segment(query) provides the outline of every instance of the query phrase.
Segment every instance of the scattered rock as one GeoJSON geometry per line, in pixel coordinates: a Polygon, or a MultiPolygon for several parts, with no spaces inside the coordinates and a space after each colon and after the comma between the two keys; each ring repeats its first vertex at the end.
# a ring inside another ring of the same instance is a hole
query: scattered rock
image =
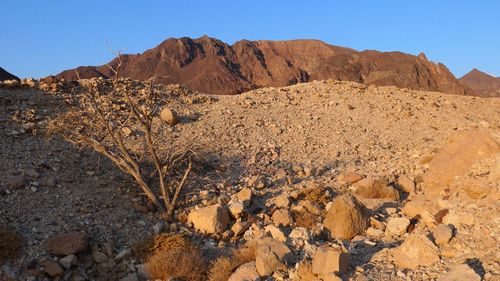
{"type": "Polygon", "coordinates": [[[404,191],[408,193],[413,193],[415,190],[415,182],[408,176],[404,174],[399,176],[397,180],[397,183],[401,188],[404,191]]]}
{"type": "Polygon", "coordinates": [[[160,113],[160,117],[163,121],[172,126],[173,125],[174,125],[178,122],[176,114],[174,111],[168,108],[164,108],[160,113]]]}
{"type": "Polygon", "coordinates": [[[83,251],[87,249],[88,243],[88,237],[87,233],[83,232],[72,232],[65,234],[55,236],[48,240],[46,247],[47,252],[56,255],[63,255],[65,256],[78,253],[83,251]]]}
{"type": "Polygon", "coordinates": [[[292,220],[292,219],[289,212],[285,209],[279,209],[275,211],[272,216],[273,223],[278,226],[288,226],[291,224],[292,220]]]}
{"type": "Polygon", "coordinates": [[[26,183],[26,180],[24,174],[22,174],[20,175],[11,177],[7,182],[7,186],[13,189],[16,189],[24,187],[26,183]]]}
{"type": "Polygon", "coordinates": [[[370,199],[386,199],[394,201],[399,200],[399,195],[398,191],[391,186],[388,185],[386,181],[380,179],[376,179],[369,177],[361,180],[357,182],[353,185],[353,193],[361,198],[370,199]]]}
{"type": "Polygon", "coordinates": [[[285,256],[291,253],[288,247],[284,243],[279,241],[272,238],[267,237],[261,239],[257,241],[256,254],[256,270],[260,276],[267,276],[271,275],[275,271],[284,268],[285,256]]]}
{"type": "Polygon", "coordinates": [[[480,281],[481,277],[470,267],[466,264],[462,264],[456,266],[450,270],[450,271],[443,275],[438,278],[437,281],[480,281]]]}
{"type": "Polygon", "coordinates": [[[446,245],[451,240],[453,233],[452,228],[447,225],[443,224],[439,224],[432,232],[434,240],[435,241],[437,245],[446,245]]]}
{"type": "Polygon", "coordinates": [[[242,203],[243,202],[231,200],[228,205],[229,213],[230,213],[232,217],[237,219],[240,218],[244,211],[244,204],[242,203]]]}
{"type": "Polygon", "coordinates": [[[76,264],[77,260],[77,259],[76,255],[72,255],[74,254],[70,255],[69,255],[60,259],[59,262],[64,268],[68,270],[72,266],[76,264]]]}
{"type": "Polygon", "coordinates": [[[92,253],[93,258],[96,263],[106,263],[108,261],[108,257],[103,253],[98,251],[96,251],[92,253]]]}
{"type": "Polygon", "coordinates": [[[250,205],[253,194],[252,190],[249,188],[248,187],[241,189],[236,195],[236,196],[239,201],[244,203],[246,207],[247,206],[250,205]]]}
{"type": "Polygon", "coordinates": [[[270,234],[275,239],[281,242],[285,242],[287,238],[281,229],[274,225],[270,224],[271,225],[267,225],[264,229],[264,231],[270,234]]]}
{"type": "Polygon", "coordinates": [[[422,235],[410,234],[400,246],[393,250],[394,261],[397,266],[401,268],[415,269],[420,266],[430,265],[440,260],[439,253],[437,247],[426,237],[422,235]]]}
{"type": "Polygon", "coordinates": [[[45,272],[52,277],[59,277],[63,275],[64,273],[64,269],[57,263],[53,261],[48,260],[46,261],[45,261],[40,264],[45,272]]]}
{"type": "Polygon", "coordinates": [[[344,274],[347,270],[349,262],[349,256],[347,253],[343,253],[340,249],[325,245],[318,248],[313,256],[312,265],[312,272],[315,274],[320,275],[333,273],[344,274]]]}
{"type": "Polygon", "coordinates": [[[339,175],[337,178],[338,181],[343,182],[348,184],[352,184],[357,182],[364,178],[360,175],[352,171],[348,171],[339,175]]]}
{"type": "Polygon", "coordinates": [[[251,223],[247,221],[239,221],[232,225],[234,226],[230,227],[234,234],[234,236],[239,236],[243,234],[251,225],[251,223]]]}
{"type": "Polygon", "coordinates": [[[350,239],[359,234],[363,233],[369,225],[368,220],[368,214],[366,209],[362,203],[358,201],[355,197],[349,194],[345,194],[335,198],[332,205],[326,215],[324,222],[324,227],[328,230],[333,237],[343,239],[350,239]]]}
{"type": "Polygon", "coordinates": [[[259,275],[257,272],[256,267],[256,263],[252,261],[253,262],[249,262],[242,265],[232,274],[228,280],[229,281],[255,281],[260,280],[259,275]]]}
{"type": "Polygon", "coordinates": [[[386,232],[390,233],[391,235],[398,236],[405,234],[409,225],[410,225],[410,221],[408,218],[404,217],[399,217],[401,218],[392,218],[388,221],[386,229],[386,232]]]}
{"type": "Polygon", "coordinates": [[[194,209],[189,213],[188,217],[188,221],[191,222],[196,229],[204,233],[212,234],[217,233],[221,233],[226,230],[229,222],[229,216],[225,208],[217,204],[212,206],[194,209]]]}

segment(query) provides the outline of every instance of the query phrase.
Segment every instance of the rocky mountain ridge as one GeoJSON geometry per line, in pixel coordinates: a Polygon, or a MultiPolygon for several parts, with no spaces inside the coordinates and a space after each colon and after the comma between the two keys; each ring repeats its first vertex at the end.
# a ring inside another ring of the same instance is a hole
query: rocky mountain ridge
{"type": "Polygon", "coordinates": [[[207,36],[194,39],[185,37],[167,39],[157,46],[140,54],[125,54],[103,66],[83,66],[61,72],[56,77],[71,80],[96,77],[112,78],[116,74],[107,66],[116,67],[121,60],[120,76],[140,80],[154,79],[165,84],[173,83],[180,84],[195,90],[211,94],[236,94],[257,88],[268,87],[286,86],[309,81],[331,79],[383,86],[392,86],[420,90],[436,91],[461,95],[473,95],[473,91],[455,78],[445,65],[429,61],[423,53],[417,56],[396,52],[381,52],[370,50],[360,52],[352,49],[330,45],[318,40],[269,41],[265,40],[254,41],[242,40],[231,45],[207,36]]]}
{"type": "Polygon", "coordinates": [[[459,81],[471,88],[477,96],[486,97],[500,97],[500,77],[495,77],[479,70],[475,68],[474,69],[459,79],[459,81]]]}

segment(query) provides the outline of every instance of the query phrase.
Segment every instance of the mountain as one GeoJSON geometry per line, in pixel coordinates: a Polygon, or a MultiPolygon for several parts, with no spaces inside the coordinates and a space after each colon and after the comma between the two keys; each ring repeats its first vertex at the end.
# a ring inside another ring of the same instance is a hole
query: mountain
{"type": "MultiPolygon", "coordinates": [[[[253,41],[243,40],[229,45],[217,39],[204,36],[196,39],[186,38],[169,38],[154,48],[148,50],[141,54],[121,55],[120,76],[140,80],[156,77],[157,81],[164,83],[178,83],[195,90],[213,94],[235,94],[261,87],[290,85],[314,80],[335,79],[385,86],[390,85],[405,88],[436,91],[462,95],[473,95],[472,91],[458,81],[444,65],[431,62],[422,54],[415,56],[398,52],[358,51],[352,49],[330,45],[318,40],[269,41],[265,40],[253,41]]],[[[87,66],[61,72],[56,77],[67,79],[77,79],[77,71],[80,78],[101,77],[111,78],[116,74],[106,65],[101,66],[87,66]]],[[[118,57],[107,64],[115,68],[119,63],[118,57]]]]}
{"type": "Polygon", "coordinates": [[[474,68],[474,69],[462,77],[458,80],[473,90],[476,95],[483,97],[500,97],[500,77],[495,77],[478,70],[474,68]]]}
{"type": "Polygon", "coordinates": [[[4,69],[0,67],[0,81],[9,80],[16,79],[14,80],[19,80],[19,78],[12,74],[8,72],[4,69]]]}

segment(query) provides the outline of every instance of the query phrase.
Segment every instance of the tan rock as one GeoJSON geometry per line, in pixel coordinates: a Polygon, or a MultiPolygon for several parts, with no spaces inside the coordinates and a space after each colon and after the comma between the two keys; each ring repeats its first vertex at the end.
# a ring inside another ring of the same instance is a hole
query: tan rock
{"type": "Polygon", "coordinates": [[[348,171],[339,175],[337,178],[338,181],[343,182],[348,184],[352,184],[361,180],[364,177],[352,171],[348,171]]]}
{"type": "Polygon", "coordinates": [[[260,280],[259,274],[257,273],[256,268],[256,263],[252,261],[242,265],[232,274],[228,280],[229,281],[255,281],[260,280]]]}
{"type": "Polygon", "coordinates": [[[96,251],[92,253],[93,258],[96,263],[104,263],[108,261],[108,257],[103,253],[98,251],[96,251]]]}
{"type": "Polygon", "coordinates": [[[160,118],[165,122],[170,125],[174,125],[178,122],[177,117],[174,111],[168,108],[164,108],[160,113],[160,118]]]}
{"type": "Polygon", "coordinates": [[[389,186],[385,180],[377,179],[369,177],[361,180],[357,182],[353,185],[353,193],[361,198],[368,199],[378,199],[399,200],[399,195],[398,191],[391,186],[389,186]]]}
{"type": "Polygon", "coordinates": [[[393,218],[389,219],[388,224],[387,222],[386,232],[390,234],[395,236],[399,236],[405,234],[410,224],[410,220],[408,218],[404,217],[399,217],[401,218],[393,218]]]}
{"type": "Polygon", "coordinates": [[[318,248],[313,256],[312,265],[312,272],[315,274],[325,274],[335,273],[342,274],[346,272],[348,267],[349,260],[349,256],[347,253],[343,253],[340,249],[325,245],[318,248]]]}
{"type": "Polygon", "coordinates": [[[83,251],[87,249],[88,243],[88,237],[87,233],[83,232],[73,232],[64,234],[53,237],[47,241],[46,248],[47,252],[56,255],[63,255],[65,256],[78,253],[83,251]]]}
{"type": "Polygon", "coordinates": [[[460,264],[451,269],[450,271],[443,275],[438,278],[437,281],[480,281],[481,277],[470,267],[466,264],[460,264]]]}
{"type": "Polygon", "coordinates": [[[251,189],[247,187],[246,187],[242,189],[236,194],[237,199],[242,202],[247,206],[251,203],[251,198],[252,200],[253,193],[251,189]]]}
{"type": "Polygon", "coordinates": [[[394,262],[398,267],[403,268],[414,269],[420,266],[430,265],[440,260],[439,253],[437,247],[426,237],[422,235],[410,234],[402,244],[393,251],[394,262]]]}
{"type": "Polygon", "coordinates": [[[447,225],[443,224],[439,224],[432,232],[434,240],[437,245],[446,245],[451,240],[453,233],[452,228],[447,225]]]}
{"type": "Polygon", "coordinates": [[[230,201],[228,205],[229,213],[230,213],[232,217],[237,219],[240,218],[243,213],[245,208],[243,203],[239,201],[230,201]]]}
{"type": "Polygon", "coordinates": [[[290,251],[288,247],[283,243],[279,241],[272,238],[267,237],[261,239],[257,241],[256,252],[256,270],[260,276],[267,276],[271,275],[275,271],[284,268],[285,256],[289,255],[290,251]]]}
{"type": "Polygon", "coordinates": [[[491,189],[491,188],[487,183],[476,181],[472,182],[470,181],[466,183],[463,189],[466,193],[471,199],[478,199],[482,198],[486,196],[490,193],[491,189]]]}
{"type": "Polygon", "coordinates": [[[445,188],[450,187],[455,177],[463,175],[472,167],[472,165],[480,160],[486,159],[491,157],[495,157],[495,154],[500,152],[500,145],[486,132],[478,130],[464,131],[458,132],[451,136],[446,145],[442,147],[429,163],[429,167],[423,178],[423,188],[427,195],[431,197],[441,193],[445,188]]]}
{"type": "Polygon", "coordinates": [[[281,229],[271,224],[272,225],[267,225],[264,229],[264,231],[272,235],[270,236],[281,242],[285,242],[287,238],[281,229]]]}
{"type": "Polygon", "coordinates": [[[408,176],[404,174],[398,176],[397,183],[401,188],[404,191],[408,193],[413,193],[415,190],[415,182],[408,176]]]}
{"type": "Polygon", "coordinates": [[[239,236],[243,234],[251,225],[251,223],[247,221],[239,221],[241,222],[236,222],[231,228],[234,234],[234,236],[239,236]]]}
{"type": "Polygon", "coordinates": [[[278,226],[288,226],[292,223],[292,219],[290,214],[288,210],[284,209],[279,209],[275,211],[274,212],[271,218],[272,218],[273,223],[278,226]]]}
{"type": "Polygon", "coordinates": [[[333,237],[343,239],[350,239],[359,234],[363,233],[369,225],[368,218],[368,214],[366,209],[362,203],[358,201],[355,197],[349,194],[347,194],[336,197],[327,213],[323,224],[333,237]]]}
{"type": "Polygon", "coordinates": [[[59,277],[63,275],[64,274],[64,270],[58,263],[53,261],[48,260],[46,261],[40,263],[40,264],[45,272],[52,277],[59,277]]]}
{"type": "Polygon", "coordinates": [[[217,233],[221,233],[226,230],[229,222],[229,216],[225,208],[217,204],[210,206],[197,209],[193,209],[188,216],[188,221],[191,222],[196,229],[204,233],[212,234],[217,233]]]}

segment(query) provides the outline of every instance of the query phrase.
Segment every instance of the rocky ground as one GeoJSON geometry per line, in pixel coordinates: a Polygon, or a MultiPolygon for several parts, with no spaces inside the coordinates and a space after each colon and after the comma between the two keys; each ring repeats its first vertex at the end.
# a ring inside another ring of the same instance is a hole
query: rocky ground
{"type": "Polygon", "coordinates": [[[228,280],[376,280],[500,280],[499,248],[500,150],[500,100],[468,97],[384,87],[369,87],[356,83],[321,81],[281,88],[265,88],[235,96],[207,96],[175,86],[164,86],[164,94],[172,96],[168,105],[179,117],[179,123],[168,129],[156,132],[164,139],[173,139],[175,147],[189,147],[199,152],[213,169],[196,173],[191,177],[174,223],[165,222],[150,207],[130,177],[119,170],[107,159],[88,149],[79,149],[57,136],[47,137],[44,128],[48,121],[67,108],[68,92],[78,84],[31,80],[22,82],[23,86],[4,83],[0,95],[0,226],[21,235],[23,243],[20,255],[8,258],[0,269],[0,280],[148,280],[143,260],[132,250],[136,244],[155,234],[181,233],[201,248],[210,261],[249,241],[256,241],[255,259],[241,266],[228,280]]]}

